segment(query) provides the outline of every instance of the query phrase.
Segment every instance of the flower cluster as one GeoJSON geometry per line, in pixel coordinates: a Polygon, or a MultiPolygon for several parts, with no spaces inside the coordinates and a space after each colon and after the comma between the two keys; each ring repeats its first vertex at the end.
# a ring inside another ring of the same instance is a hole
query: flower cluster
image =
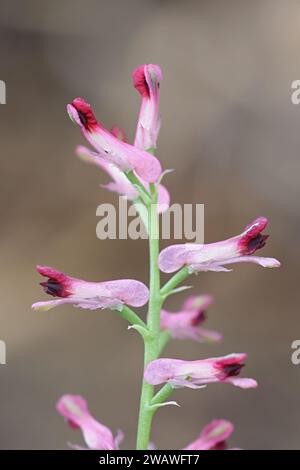
{"type": "MultiPolygon", "coordinates": [[[[241,234],[223,241],[205,244],[188,243],[170,246],[159,252],[158,230],[159,214],[168,208],[170,201],[169,191],[160,183],[163,173],[160,162],[155,155],[161,122],[159,110],[159,89],[163,74],[158,65],[149,64],[138,67],[132,74],[134,87],[142,97],[134,144],[128,143],[125,132],[117,126],[108,131],[96,118],[90,105],[82,98],[76,98],[68,106],[69,116],[78,126],[92,148],[77,146],[76,153],[80,158],[99,167],[109,175],[112,181],[103,187],[125,197],[134,203],[139,201],[144,205],[148,215],[148,230],[150,250],[150,289],[140,281],[129,279],[95,282],[86,281],[69,276],[51,267],[37,266],[38,273],[46,279],[41,284],[45,292],[55,299],[34,303],[32,307],[37,310],[48,310],[58,305],[71,304],[80,308],[93,310],[107,308],[120,313],[144,339],[146,361],[141,399],[137,449],[148,449],[153,415],[159,407],[172,403],[166,401],[174,390],[183,387],[197,389],[213,383],[227,383],[244,389],[257,388],[257,382],[251,378],[239,377],[247,356],[243,353],[233,353],[220,357],[192,360],[184,360],[160,357],[164,347],[171,338],[211,342],[219,341],[223,338],[219,332],[203,328],[206,317],[205,312],[214,299],[208,294],[187,297],[178,312],[170,312],[162,307],[169,296],[183,289],[176,286],[189,275],[203,271],[229,271],[228,265],[244,262],[256,263],[264,267],[277,267],[281,264],[275,259],[253,255],[265,245],[268,237],[263,232],[268,222],[265,217],[259,217],[245,227],[241,234]],[[130,307],[143,307],[149,300],[147,322],[143,321],[130,307]],[[161,290],[159,270],[165,273],[176,273],[161,290]],[[156,385],[163,386],[155,393],[156,385]],[[152,211],[153,204],[157,210],[152,211]]],[[[88,450],[117,450],[123,437],[119,430],[115,438],[111,430],[96,420],[91,414],[84,398],[76,395],[65,395],[57,402],[57,410],[67,421],[70,426],[81,430],[88,450]]],[[[206,425],[197,439],[182,450],[222,450],[227,448],[227,441],[233,431],[233,424],[225,420],[215,420],[206,425]]],[[[85,447],[73,445],[77,450],[85,447]]]]}

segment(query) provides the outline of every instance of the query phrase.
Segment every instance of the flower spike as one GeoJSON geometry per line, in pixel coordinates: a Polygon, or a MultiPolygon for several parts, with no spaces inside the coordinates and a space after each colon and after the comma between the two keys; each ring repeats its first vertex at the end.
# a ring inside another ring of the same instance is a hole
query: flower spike
{"type": "Polygon", "coordinates": [[[143,306],[148,301],[149,293],[148,289],[142,282],[134,280],[119,280],[103,282],[90,282],[68,276],[61,272],[53,268],[45,266],[37,266],[37,270],[40,274],[48,279],[40,284],[48,295],[60,298],[55,300],[38,302],[32,305],[32,308],[36,310],[48,310],[58,305],[69,304],[86,309],[94,310],[101,308],[119,309],[125,304],[137,307],[143,306]]]}

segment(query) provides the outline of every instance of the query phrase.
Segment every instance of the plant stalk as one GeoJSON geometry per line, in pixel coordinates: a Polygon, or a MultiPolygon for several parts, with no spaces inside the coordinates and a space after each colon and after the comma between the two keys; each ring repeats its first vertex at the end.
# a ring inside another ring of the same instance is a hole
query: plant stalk
{"type": "MultiPolygon", "coordinates": [[[[160,274],[158,266],[159,244],[159,216],[157,210],[157,191],[155,185],[150,185],[150,189],[152,198],[152,204],[148,207],[149,246],[150,268],[149,299],[149,305],[147,321],[148,330],[152,333],[151,338],[146,338],[144,342],[144,370],[149,363],[159,357],[160,349],[160,313],[162,301],[160,293],[160,274]]],[[[137,438],[137,450],[146,450],[148,449],[151,432],[151,428],[154,411],[150,406],[154,393],[154,387],[143,380],[140,403],[140,407],[137,438]]]]}

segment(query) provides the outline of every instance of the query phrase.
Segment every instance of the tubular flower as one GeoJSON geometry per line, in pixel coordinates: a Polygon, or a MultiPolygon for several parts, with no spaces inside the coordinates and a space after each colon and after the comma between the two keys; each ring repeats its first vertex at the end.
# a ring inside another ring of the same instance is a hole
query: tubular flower
{"type": "Polygon", "coordinates": [[[227,450],[227,439],[230,437],[234,430],[234,427],[232,423],[226,420],[214,420],[204,427],[201,433],[198,438],[183,449],[184,450],[227,450]]]}
{"type": "Polygon", "coordinates": [[[210,295],[204,295],[200,296],[191,296],[184,302],[180,311],[176,313],[172,313],[163,309],[161,312],[161,329],[169,332],[173,338],[184,339],[192,339],[199,342],[206,341],[218,341],[222,339],[222,335],[218,332],[205,329],[201,327],[202,323],[206,320],[205,312],[208,306],[212,303],[213,299],[210,295]]]}
{"type": "Polygon", "coordinates": [[[31,307],[37,310],[48,310],[58,305],[69,304],[86,309],[94,310],[101,308],[120,309],[124,303],[136,307],[142,306],[148,301],[149,293],[148,289],[141,281],[131,280],[118,280],[103,282],[89,282],[71,277],[53,268],[45,266],[37,266],[37,271],[43,276],[47,278],[47,281],[40,283],[46,293],[54,297],[59,297],[59,299],[34,303],[31,307]]]}
{"type": "Polygon", "coordinates": [[[116,437],[114,437],[110,429],[97,421],[90,413],[86,400],[82,397],[78,395],[70,395],[66,394],[61,397],[56,406],[57,411],[62,415],[73,429],[81,429],[85,441],[87,445],[87,449],[77,445],[71,446],[76,449],[87,450],[89,449],[94,450],[119,450],[119,445],[123,438],[123,433],[119,431],[116,437]]]}
{"type": "Polygon", "coordinates": [[[88,141],[93,145],[100,157],[115,165],[123,172],[135,171],[139,177],[150,183],[154,183],[158,181],[162,172],[160,163],[158,159],[149,153],[133,146],[117,138],[114,134],[103,127],[101,123],[97,122],[90,105],[83,98],[77,98],[67,107],[70,118],[79,125],[83,134],[88,141]]]}
{"type": "Polygon", "coordinates": [[[132,74],[134,86],[140,94],[142,98],[141,106],[138,121],[134,145],[143,150],[155,150],[161,123],[159,112],[159,88],[162,77],[161,69],[158,65],[150,64],[140,65],[132,74]]]}
{"type": "Polygon", "coordinates": [[[280,262],[273,258],[252,256],[254,252],[265,245],[268,236],[261,233],[267,225],[268,221],[265,217],[259,217],[246,227],[243,232],[239,235],[223,241],[207,244],[179,244],[168,247],[161,252],[159,258],[159,266],[162,272],[170,273],[178,270],[184,266],[188,266],[191,272],[208,271],[230,271],[225,265],[243,262],[250,262],[258,264],[262,266],[271,268],[280,266],[280,262]]]}
{"type": "Polygon", "coordinates": [[[195,389],[200,388],[204,385],[211,383],[220,382],[229,383],[242,388],[253,388],[257,386],[257,382],[253,379],[249,378],[239,378],[238,376],[243,366],[243,360],[248,356],[242,353],[238,354],[233,353],[223,357],[192,361],[188,361],[173,359],[168,359],[164,358],[155,360],[149,363],[145,371],[144,377],[147,382],[153,385],[157,385],[163,383],[169,383],[175,388],[187,387],[195,389]]]}
{"type": "MultiPolygon", "coordinates": [[[[129,200],[133,201],[139,197],[138,192],[122,171],[118,167],[104,159],[96,152],[94,152],[83,146],[79,146],[75,149],[77,154],[82,160],[96,165],[106,172],[112,179],[112,181],[102,187],[110,191],[115,192],[120,195],[125,197],[129,200]]],[[[168,190],[163,185],[159,184],[158,187],[158,212],[161,213],[167,210],[170,204],[170,196],[168,190]]],[[[140,178],[139,179],[147,190],[149,189],[149,184],[140,178]]]]}

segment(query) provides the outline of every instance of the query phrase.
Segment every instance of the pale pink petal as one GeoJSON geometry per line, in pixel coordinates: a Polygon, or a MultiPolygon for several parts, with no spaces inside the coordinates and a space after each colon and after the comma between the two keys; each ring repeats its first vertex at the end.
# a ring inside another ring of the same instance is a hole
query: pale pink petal
{"type": "Polygon", "coordinates": [[[246,262],[251,262],[257,264],[258,264],[263,267],[270,268],[276,268],[281,266],[281,262],[274,258],[265,257],[251,256],[240,256],[242,257],[226,260],[223,264],[239,263],[246,262]]]}
{"type": "Polygon", "coordinates": [[[158,186],[158,211],[159,213],[163,213],[168,210],[168,209],[170,205],[170,194],[166,187],[160,184],[158,186]]]}
{"type": "Polygon", "coordinates": [[[123,303],[136,307],[140,307],[144,305],[148,301],[149,295],[149,290],[142,282],[134,280],[127,280],[110,281],[103,283],[108,290],[111,297],[119,300],[123,303]]]}
{"type": "Polygon", "coordinates": [[[183,363],[184,361],[172,359],[162,358],[153,361],[149,363],[145,370],[144,377],[147,382],[153,385],[157,385],[161,383],[166,382],[174,378],[175,376],[176,367],[183,363]]]}
{"type": "Polygon", "coordinates": [[[177,244],[166,248],[160,252],[158,261],[159,267],[161,271],[167,273],[171,273],[176,271],[183,267],[186,263],[186,245],[177,244]]]}
{"type": "Polygon", "coordinates": [[[226,383],[230,383],[235,386],[245,389],[252,388],[256,388],[258,385],[257,381],[251,378],[250,378],[230,377],[225,380],[226,383]]]}

